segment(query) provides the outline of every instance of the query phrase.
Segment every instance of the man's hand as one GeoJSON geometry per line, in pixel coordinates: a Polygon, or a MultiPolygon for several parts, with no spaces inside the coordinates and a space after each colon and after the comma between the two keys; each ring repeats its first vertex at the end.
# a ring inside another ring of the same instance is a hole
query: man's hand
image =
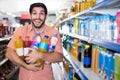
{"type": "Polygon", "coordinates": [[[26,56],[25,61],[30,64],[32,64],[36,62],[37,62],[37,59],[38,61],[41,57],[41,54],[40,56],[41,53],[37,53],[39,52],[35,49],[31,48],[29,48],[29,52],[26,56]]]}
{"type": "Polygon", "coordinates": [[[29,64],[25,66],[26,69],[32,71],[37,71],[42,70],[42,67],[38,68],[40,67],[36,67],[40,65],[38,64],[29,64]]]}

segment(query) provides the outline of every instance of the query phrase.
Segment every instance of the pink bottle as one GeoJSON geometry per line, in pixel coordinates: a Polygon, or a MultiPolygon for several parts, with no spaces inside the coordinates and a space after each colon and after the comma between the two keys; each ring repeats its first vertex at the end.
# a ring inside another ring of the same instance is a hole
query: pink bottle
{"type": "Polygon", "coordinates": [[[31,47],[35,49],[38,49],[38,45],[41,40],[40,33],[36,33],[36,35],[32,38],[31,47]]]}
{"type": "Polygon", "coordinates": [[[120,12],[119,10],[116,14],[116,19],[117,27],[118,31],[117,29],[118,34],[117,32],[118,35],[117,38],[117,43],[120,43],[120,12]]]}

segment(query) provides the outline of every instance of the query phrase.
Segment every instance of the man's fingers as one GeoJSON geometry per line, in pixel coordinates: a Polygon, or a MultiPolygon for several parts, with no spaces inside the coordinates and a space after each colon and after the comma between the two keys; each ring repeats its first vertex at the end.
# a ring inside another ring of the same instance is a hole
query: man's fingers
{"type": "Polygon", "coordinates": [[[29,47],[29,49],[28,47],[29,51],[34,51],[36,49],[32,48],[29,47]]]}

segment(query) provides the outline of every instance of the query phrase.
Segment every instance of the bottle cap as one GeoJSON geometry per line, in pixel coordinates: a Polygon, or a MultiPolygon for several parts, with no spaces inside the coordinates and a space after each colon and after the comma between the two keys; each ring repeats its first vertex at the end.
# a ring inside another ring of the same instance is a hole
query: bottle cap
{"type": "Polygon", "coordinates": [[[29,36],[25,36],[26,39],[27,37],[27,39],[31,37],[29,36]]]}
{"type": "Polygon", "coordinates": [[[49,38],[49,36],[45,35],[44,38],[49,38]]]}
{"type": "Polygon", "coordinates": [[[87,45],[86,44],[86,48],[89,48],[91,46],[87,45]]]}
{"type": "Polygon", "coordinates": [[[50,45],[49,47],[49,51],[54,51],[55,50],[55,46],[54,45],[50,45]]]}
{"type": "Polygon", "coordinates": [[[53,35],[53,36],[57,36],[58,31],[57,33],[56,31],[53,35]]]}
{"type": "Polygon", "coordinates": [[[40,35],[40,32],[36,32],[36,35],[40,35]]]}
{"type": "Polygon", "coordinates": [[[22,37],[21,36],[17,36],[14,38],[18,39],[22,37]]]}

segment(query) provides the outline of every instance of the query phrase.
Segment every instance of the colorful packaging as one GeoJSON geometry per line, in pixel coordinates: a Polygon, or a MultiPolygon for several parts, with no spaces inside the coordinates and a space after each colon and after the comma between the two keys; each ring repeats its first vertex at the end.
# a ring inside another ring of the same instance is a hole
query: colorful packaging
{"type": "Polygon", "coordinates": [[[28,49],[31,45],[30,37],[29,36],[25,36],[24,45],[24,56],[25,56],[29,53],[29,49],[28,49]]]}
{"type": "Polygon", "coordinates": [[[120,54],[119,53],[115,53],[115,80],[120,80],[120,54]]]}
{"type": "Polygon", "coordinates": [[[118,34],[117,39],[117,43],[120,43],[120,11],[116,13],[116,17],[117,29],[118,34]]]}
{"type": "Polygon", "coordinates": [[[24,60],[24,48],[23,50],[24,45],[23,47],[24,44],[23,39],[22,41],[21,36],[16,36],[15,39],[14,43],[16,50],[17,53],[19,57],[23,60],[24,60]]]}

